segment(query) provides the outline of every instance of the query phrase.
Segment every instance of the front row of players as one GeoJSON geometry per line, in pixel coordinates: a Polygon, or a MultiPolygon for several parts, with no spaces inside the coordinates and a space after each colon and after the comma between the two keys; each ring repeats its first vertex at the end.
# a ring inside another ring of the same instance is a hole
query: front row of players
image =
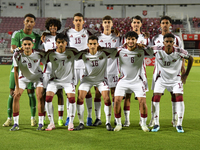
{"type": "Polygon", "coordinates": [[[174,35],[169,33],[164,36],[164,46],[145,47],[144,45],[137,44],[138,35],[135,31],[126,32],[126,44],[118,48],[99,48],[98,39],[95,35],[88,38],[88,49],[80,51],[77,51],[75,48],[67,47],[69,41],[68,37],[62,34],[58,34],[56,37],[56,44],[57,48],[49,51],[45,53],[44,51],[32,50],[32,39],[27,37],[23,39],[22,47],[23,51],[16,51],[13,57],[15,72],[16,87],[14,95],[13,113],[14,121],[14,126],[9,130],[14,131],[19,129],[19,99],[28,82],[34,82],[35,84],[38,101],[39,123],[37,130],[44,130],[43,120],[44,118],[44,100],[42,96],[43,91],[42,78],[42,72],[40,66],[40,62],[43,58],[46,63],[51,62],[52,66],[52,71],[51,78],[47,86],[46,95],[46,107],[48,116],[50,123],[46,129],[47,130],[55,129],[53,114],[53,108],[52,101],[53,97],[58,90],[64,88],[64,89],[69,100],[69,120],[68,131],[84,129],[84,120],[83,118],[84,108],[83,101],[92,86],[96,86],[101,93],[105,104],[104,109],[106,117],[106,129],[111,132],[113,129],[110,122],[111,116],[111,103],[109,95],[109,89],[105,75],[107,60],[109,58],[119,58],[121,77],[118,83],[114,94],[115,98],[114,103],[114,112],[117,124],[113,131],[118,131],[122,129],[121,118],[121,102],[126,93],[134,93],[138,99],[140,104],[141,127],[144,132],[150,131],[146,124],[147,118],[146,94],[143,80],[142,69],[144,57],[147,56],[151,57],[155,56],[156,62],[156,79],[155,83],[153,104],[155,108],[154,119],[155,125],[152,131],[156,132],[160,129],[159,118],[159,106],[160,98],[165,89],[175,94],[177,103],[177,108],[178,122],[176,128],[178,132],[185,132],[182,128],[182,122],[184,113],[183,92],[183,88],[182,83],[185,83],[187,77],[190,71],[192,65],[193,59],[185,50],[174,47],[174,35]],[[75,129],[73,123],[76,111],[75,96],[75,87],[73,83],[74,60],[82,59],[85,65],[85,71],[78,90],[77,111],[80,124],[75,129]],[[180,72],[182,63],[182,58],[188,59],[188,66],[186,72],[180,76],[180,72]],[[20,68],[21,73],[18,77],[18,67],[20,68]]]}

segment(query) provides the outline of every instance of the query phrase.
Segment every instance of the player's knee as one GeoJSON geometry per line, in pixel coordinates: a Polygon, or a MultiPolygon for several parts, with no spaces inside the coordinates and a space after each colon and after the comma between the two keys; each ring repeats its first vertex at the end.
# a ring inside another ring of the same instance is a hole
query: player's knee
{"type": "Polygon", "coordinates": [[[46,96],[46,101],[47,103],[52,102],[53,96],[46,96]]]}
{"type": "Polygon", "coordinates": [[[159,95],[154,95],[153,98],[153,102],[160,102],[161,96],[159,95]]]}
{"type": "Polygon", "coordinates": [[[114,99],[114,102],[117,103],[121,103],[122,98],[121,100],[120,98],[116,96],[114,99]]]}
{"type": "Polygon", "coordinates": [[[110,98],[108,96],[104,96],[104,102],[106,103],[110,103],[110,98]]]}
{"type": "Polygon", "coordinates": [[[67,98],[69,99],[69,103],[75,103],[75,97],[69,97],[71,98],[67,98]]]}
{"type": "Polygon", "coordinates": [[[178,95],[177,97],[176,95],[176,102],[182,102],[183,100],[183,96],[182,95],[178,95]]]}

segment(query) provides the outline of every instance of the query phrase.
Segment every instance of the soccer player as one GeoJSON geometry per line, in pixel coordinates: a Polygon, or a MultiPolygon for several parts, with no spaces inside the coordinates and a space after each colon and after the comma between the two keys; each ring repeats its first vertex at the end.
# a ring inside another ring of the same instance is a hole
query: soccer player
{"type": "Polygon", "coordinates": [[[111,49],[106,52],[101,51],[97,51],[97,47],[99,46],[98,42],[98,38],[95,36],[90,36],[88,39],[88,44],[87,44],[89,48],[88,53],[82,55],[82,59],[85,65],[85,71],[79,87],[77,105],[77,111],[80,124],[73,130],[80,130],[84,129],[84,107],[83,102],[84,104],[84,98],[86,97],[87,93],[93,85],[94,86],[98,88],[98,89],[101,93],[105,104],[104,109],[106,117],[106,128],[108,131],[112,131],[113,129],[111,126],[110,122],[111,116],[111,103],[109,95],[109,88],[107,84],[107,82],[105,78],[106,74],[107,60],[108,55],[112,58],[112,56],[116,55],[117,51],[116,49],[111,51],[111,49]]]}
{"type": "MultiPolygon", "coordinates": [[[[162,32],[162,33],[155,36],[152,40],[152,45],[155,45],[164,46],[163,43],[163,38],[165,34],[170,33],[170,29],[171,23],[172,22],[171,18],[167,16],[163,16],[160,21],[160,25],[162,32]]],[[[171,94],[172,110],[172,124],[175,128],[177,122],[176,101],[175,95],[172,92],[171,94]]],[[[174,46],[176,46],[183,49],[183,44],[180,38],[176,35],[173,36],[175,36],[174,41],[174,46]]],[[[154,109],[153,104],[152,104],[151,105],[151,120],[149,124],[149,127],[153,127],[154,125],[154,109]]],[[[157,68],[155,67],[153,76],[152,85],[151,89],[154,90],[154,86],[156,78],[156,76],[157,68]]],[[[183,75],[185,73],[184,58],[183,58],[181,71],[183,75]]],[[[156,67],[156,63],[157,63],[155,59],[155,65],[156,67]]],[[[152,103],[153,103],[153,96],[152,98],[152,103]]]]}
{"type": "MultiPolygon", "coordinates": [[[[42,49],[46,52],[51,49],[51,50],[56,48],[56,44],[55,40],[57,33],[57,31],[61,29],[61,24],[60,20],[53,18],[47,18],[45,24],[46,29],[51,32],[49,33],[51,34],[47,34],[45,37],[44,41],[41,46],[40,49],[42,49]]],[[[56,92],[58,99],[58,113],[59,117],[58,120],[58,124],[59,126],[63,126],[63,116],[64,108],[63,93],[62,89],[58,89],[57,94],[56,92]]],[[[46,88],[50,78],[51,70],[51,62],[44,64],[43,71],[44,72],[43,77],[44,90],[46,91],[46,88]]],[[[44,115],[45,117],[45,114],[44,115]]]]}
{"type": "MultiPolygon", "coordinates": [[[[98,37],[98,42],[101,47],[114,48],[118,47],[119,45],[119,37],[117,37],[115,33],[111,33],[112,28],[113,24],[111,16],[106,16],[101,20],[103,21],[102,25],[104,29],[103,33],[98,37]]],[[[115,88],[117,84],[118,80],[118,74],[117,59],[114,59],[108,58],[107,63],[107,75],[108,85],[110,89],[111,94],[113,101],[113,105],[114,103],[114,94],[115,88]]],[[[101,95],[97,87],[96,89],[94,102],[96,119],[93,125],[93,126],[97,126],[102,124],[101,121],[101,95]]]]}
{"type": "Polygon", "coordinates": [[[138,98],[141,117],[141,127],[144,132],[148,132],[149,130],[146,124],[147,116],[146,95],[145,84],[144,86],[143,79],[143,61],[145,56],[148,52],[140,47],[138,47],[139,44],[137,43],[138,35],[135,31],[130,31],[125,34],[127,48],[126,46],[124,49],[123,47],[119,48],[119,62],[121,70],[122,73],[121,78],[118,82],[117,86],[115,90],[115,96],[114,111],[117,124],[115,128],[114,127],[114,131],[119,131],[122,129],[121,118],[121,102],[127,91],[132,91],[136,95],[134,96],[138,98]]]}
{"type": "MultiPolygon", "coordinates": [[[[68,47],[66,47],[69,41],[69,38],[65,35],[61,33],[57,34],[55,39],[57,48],[49,52],[46,57],[47,61],[48,62],[46,63],[51,62],[52,66],[52,71],[51,73],[49,82],[47,86],[46,99],[46,106],[48,117],[50,121],[50,123],[46,129],[48,131],[55,129],[54,118],[52,101],[55,94],[58,90],[59,89],[64,88],[66,94],[69,100],[69,113],[68,115],[70,116],[69,120],[68,129],[69,131],[73,130],[74,127],[73,122],[75,115],[76,108],[75,101],[75,87],[73,82],[74,66],[74,59],[81,57],[78,55],[78,51],[74,48],[68,47]]],[[[79,53],[83,53],[81,52],[79,52],[79,53]]]]}
{"type": "Polygon", "coordinates": [[[152,128],[152,132],[156,132],[160,129],[159,118],[159,109],[160,111],[159,105],[160,99],[165,89],[174,94],[175,94],[176,103],[176,107],[178,118],[177,124],[176,126],[177,132],[181,132],[180,133],[184,132],[183,127],[182,129],[182,124],[184,113],[183,91],[183,84],[186,83],[186,80],[189,74],[190,70],[192,66],[193,60],[192,56],[190,56],[186,50],[173,46],[175,37],[173,34],[169,33],[164,35],[163,39],[164,47],[162,46],[154,46],[153,48],[156,61],[157,62],[155,67],[157,67],[156,77],[154,89],[153,105],[155,109],[154,116],[154,120],[155,124],[153,130],[152,128]],[[188,64],[186,72],[184,74],[180,75],[180,73],[182,65],[182,58],[184,58],[188,60],[188,64]]]}
{"type": "MultiPolygon", "coordinates": [[[[82,14],[80,13],[75,13],[73,19],[73,23],[75,27],[74,29],[67,29],[62,32],[63,34],[68,35],[69,39],[69,46],[72,47],[73,47],[80,51],[81,50],[88,48],[87,45],[87,41],[89,36],[93,34],[88,30],[83,28],[84,20],[84,18],[82,14]]],[[[83,60],[76,60],[74,66],[74,83],[77,87],[79,80],[81,80],[85,69],[85,64],[84,66],[83,60]]],[[[86,103],[88,115],[87,120],[86,126],[92,126],[92,96],[90,92],[89,91],[86,97],[86,103]]],[[[65,125],[67,126],[69,121],[69,114],[67,117],[65,125]]],[[[67,113],[68,115],[69,108],[69,103],[67,98],[67,113]]]]}
{"type": "MultiPolygon", "coordinates": [[[[132,31],[136,32],[138,35],[137,43],[143,44],[149,46],[150,46],[150,40],[147,36],[146,38],[147,35],[143,33],[141,33],[142,22],[142,18],[141,17],[137,15],[137,16],[132,17],[131,22],[132,31]]],[[[123,126],[128,127],[130,124],[130,118],[129,120],[130,112],[130,100],[132,91],[131,90],[129,94],[128,90],[125,97],[126,100],[124,102],[124,109],[125,121],[123,125],[123,126]]],[[[148,92],[149,91],[148,86],[147,78],[146,73],[146,66],[145,62],[143,62],[142,73],[143,71],[142,75],[143,83],[144,83],[146,92],[148,92]]],[[[140,120],[139,124],[141,124],[141,114],[140,116],[140,120]]],[[[124,41],[122,43],[124,44],[125,43],[125,38],[123,38],[124,41]]],[[[139,113],[140,115],[140,110],[139,113]]],[[[137,99],[136,97],[135,99],[137,99]]]]}
{"type": "Polygon", "coordinates": [[[13,106],[13,114],[14,124],[10,131],[14,131],[19,130],[19,101],[21,96],[23,92],[30,82],[33,82],[36,88],[36,93],[38,101],[38,107],[39,125],[37,129],[38,130],[44,130],[43,123],[44,113],[43,115],[44,107],[43,91],[42,74],[42,70],[40,67],[40,62],[41,60],[44,56],[44,51],[39,51],[41,52],[32,49],[34,45],[33,43],[33,39],[30,37],[24,37],[22,40],[22,52],[15,52],[13,56],[14,74],[14,75],[16,86],[14,93],[13,106]],[[18,73],[18,69],[20,69],[20,72],[18,76],[18,73]]]}
{"type": "MultiPolygon", "coordinates": [[[[25,37],[31,37],[33,40],[33,45],[34,43],[33,49],[37,49],[40,42],[40,36],[32,31],[33,27],[35,26],[35,22],[36,18],[33,14],[26,14],[24,17],[24,29],[19,30],[14,32],[11,39],[11,51],[13,54],[13,50],[17,48],[22,46],[22,42],[21,40],[25,37]]],[[[6,127],[11,125],[12,123],[12,112],[13,97],[15,86],[14,71],[14,67],[12,63],[9,85],[10,91],[10,95],[9,95],[7,108],[8,118],[4,124],[2,125],[6,127]]],[[[35,117],[36,111],[36,101],[33,84],[31,83],[30,83],[27,88],[27,92],[29,97],[29,101],[31,112],[31,126],[35,126],[37,125],[35,117]]]]}

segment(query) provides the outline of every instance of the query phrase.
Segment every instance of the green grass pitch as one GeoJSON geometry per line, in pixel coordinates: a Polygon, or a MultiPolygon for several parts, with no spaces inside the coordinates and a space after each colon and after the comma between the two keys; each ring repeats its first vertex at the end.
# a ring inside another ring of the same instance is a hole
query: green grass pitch
{"type": "MultiPolygon", "coordinates": [[[[2,124],[7,120],[7,102],[9,91],[9,81],[10,65],[0,65],[0,99],[1,103],[0,108],[0,150],[18,150],[16,149],[24,150],[42,150],[51,149],[55,150],[60,149],[70,149],[74,150],[78,149],[95,150],[115,150],[122,149],[126,150],[131,149],[140,150],[169,150],[200,150],[200,119],[199,115],[200,101],[200,67],[193,67],[184,86],[185,115],[183,122],[183,128],[186,133],[177,133],[176,129],[171,124],[172,115],[171,112],[171,100],[169,92],[167,90],[161,99],[160,110],[160,128],[159,132],[155,133],[152,132],[146,133],[142,131],[138,124],[139,120],[139,108],[138,101],[134,100],[132,95],[131,104],[130,122],[131,122],[130,127],[123,128],[120,132],[110,132],[105,129],[105,117],[102,104],[102,117],[101,115],[102,125],[97,127],[85,127],[85,130],[79,131],[68,131],[66,126],[61,127],[57,126],[57,122],[58,116],[56,95],[53,99],[56,129],[52,131],[46,131],[40,132],[36,131],[36,127],[30,127],[30,110],[28,97],[25,90],[20,101],[20,115],[19,120],[20,126],[20,130],[15,132],[8,131],[12,127],[2,127],[2,124]]],[[[147,94],[148,118],[148,124],[151,116],[150,112],[152,92],[151,89],[147,94]]],[[[153,68],[148,66],[147,69],[147,73],[149,88],[150,90],[153,68]]],[[[77,113],[73,125],[78,126],[77,113]]],[[[112,112],[112,125],[114,128],[114,115],[112,112]]],[[[95,119],[94,106],[92,117],[94,122],[95,119]]],[[[65,106],[64,121],[66,118],[66,108],[65,106]]],[[[87,111],[85,108],[85,119],[86,121],[87,111]]],[[[124,116],[122,112],[122,124],[124,121],[124,116]]],[[[94,98],[94,90],[91,91],[94,98]]],[[[49,123],[48,119],[46,116],[47,124],[49,123]]],[[[66,95],[65,98],[65,104],[66,102],[66,95]]]]}

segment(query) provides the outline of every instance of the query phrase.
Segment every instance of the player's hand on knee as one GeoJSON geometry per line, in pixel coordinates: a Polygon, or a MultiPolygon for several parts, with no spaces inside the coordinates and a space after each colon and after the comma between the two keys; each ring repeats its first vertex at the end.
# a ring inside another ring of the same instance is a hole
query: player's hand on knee
{"type": "Polygon", "coordinates": [[[15,96],[21,96],[20,91],[19,93],[19,89],[15,89],[13,96],[17,97],[15,96]]]}

